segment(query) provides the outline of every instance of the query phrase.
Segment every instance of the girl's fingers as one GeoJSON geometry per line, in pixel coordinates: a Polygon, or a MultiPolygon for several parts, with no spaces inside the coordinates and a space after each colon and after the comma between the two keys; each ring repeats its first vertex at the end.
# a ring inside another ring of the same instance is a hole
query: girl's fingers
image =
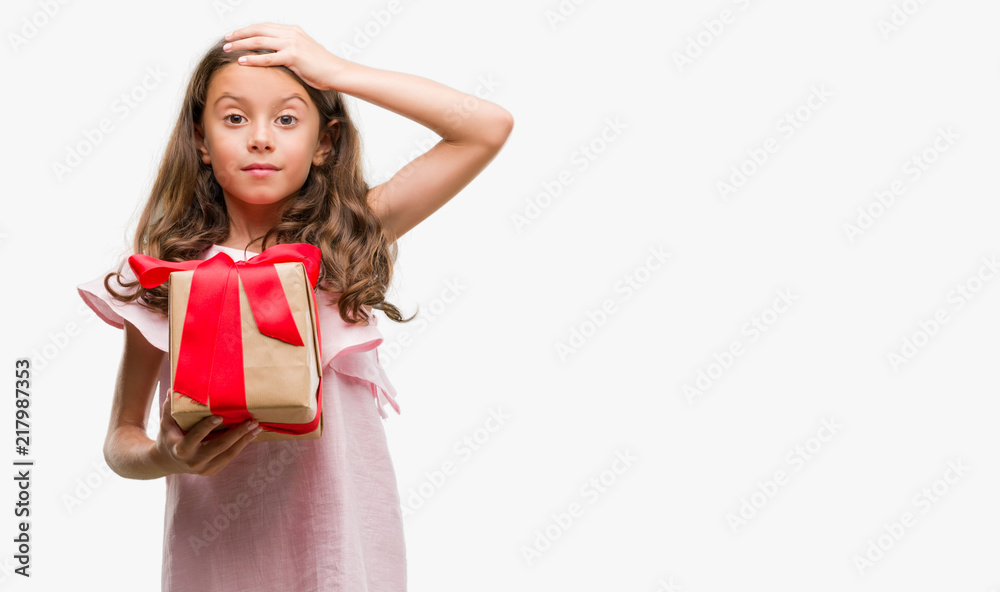
{"type": "Polygon", "coordinates": [[[298,26],[282,25],[268,22],[258,23],[237,29],[225,35],[226,41],[233,41],[239,39],[244,39],[249,37],[262,35],[275,37],[280,36],[281,32],[289,30],[299,30],[298,26]]]}
{"type": "Polygon", "coordinates": [[[269,54],[249,55],[240,56],[237,61],[242,65],[267,67],[270,66],[282,65],[284,63],[277,59],[278,53],[267,53],[269,54]]]}
{"type": "Polygon", "coordinates": [[[242,50],[261,49],[276,49],[275,44],[279,40],[273,37],[258,36],[254,36],[228,42],[223,47],[223,51],[230,52],[242,50]]]}
{"type": "Polygon", "coordinates": [[[216,455],[221,453],[235,445],[238,441],[252,431],[249,427],[252,423],[254,428],[258,427],[255,422],[247,421],[232,427],[217,437],[202,443],[207,454],[212,455],[216,455]]]}
{"type": "Polygon", "coordinates": [[[206,470],[220,469],[226,465],[242,451],[256,436],[251,429],[239,436],[234,443],[212,458],[206,466],[206,470]]]}
{"type": "Polygon", "coordinates": [[[171,411],[171,398],[174,394],[170,391],[162,410],[162,423],[167,432],[178,437],[181,441],[179,444],[179,448],[185,449],[185,453],[189,452],[193,453],[197,448],[197,444],[201,442],[205,437],[221,423],[221,419],[214,416],[209,416],[203,419],[194,425],[185,433],[180,427],[172,416],[171,411]]]}
{"type": "Polygon", "coordinates": [[[289,41],[281,38],[256,36],[228,43],[222,47],[226,53],[240,50],[263,49],[273,50],[275,53],[241,56],[240,63],[247,63],[255,65],[260,65],[262,61],[261,58],[268,58],[262,62],[268,64],[275,59],[277,53],[289,46],[289,41]]]}
{"type": "Polygon", "coordinates": [[[193,443],[203,444],[206,437],[222,423],[222,419],[217,416],[207,416],[191,427],[186,436],[190,438],[193,443]]]}

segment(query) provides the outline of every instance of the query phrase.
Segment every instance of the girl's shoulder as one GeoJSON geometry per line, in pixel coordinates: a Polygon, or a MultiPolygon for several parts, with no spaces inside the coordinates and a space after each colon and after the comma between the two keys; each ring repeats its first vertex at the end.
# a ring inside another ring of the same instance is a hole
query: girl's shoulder
{"type": "Polygon", "coordinates": [[[119,271],[117,266],[107,270],[91,280],[77,285],[77,291],[84,302],[102,321],[115,328],[124,330],[124,321],[127,320],[138,329],[151,344],[162,351],[168,351],[169,335],[168,319],[165,315],[144,306],[137,300],[129,302],[123,302],[113,297],[108,290],[108,286],[117,293],[126,296],[134,294],[139,288],[138,284],[128,286],[122,285],[135,282],[136,278],[130,266],[125,264],[122,268],[120,277],[114,273],[119,271]]]}

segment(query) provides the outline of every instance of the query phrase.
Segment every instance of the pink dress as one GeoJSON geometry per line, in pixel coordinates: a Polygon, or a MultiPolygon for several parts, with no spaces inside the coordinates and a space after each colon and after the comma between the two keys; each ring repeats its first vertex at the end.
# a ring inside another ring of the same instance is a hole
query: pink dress
{"type": "MultiPolygon", "coordinates": [[[[217,475],[174,474],[166,476],[162,577],[162,592],[195,592],[205,590],[328,592],[397,592],[406,590],[406,568],[402,513],[397,484],[383,425],[386,402],[399,414],[394,390],[378,360],[376,348],[383,341],[374,315],[368,325],[349,325],[341,319],[335,305],[326,304],[328,293],[316,291],[322,348],[323,386],[323,433],[317,440],[252,442],[217,475]]],[[[153,346],[168,352],[168,319],[135,303],[123,304],[106,293],[102,276],[78,286],[79,294],[102,320],[122,330],[124,318],[136,326],[153,346]]],[[[235,260],[244,260],[257,254],[215,244],[204,252],[203,260],[223,251],[235,260]]],[[[169,356],[165,356],[160,376],[158,409],[162,409],[170,382],[169,356]]],[[[122,273],[131,281],[135,276],[127,263],[122,273]]],[[[125,293],[112,277],[111,284],[119,293],[125,293]]]]}

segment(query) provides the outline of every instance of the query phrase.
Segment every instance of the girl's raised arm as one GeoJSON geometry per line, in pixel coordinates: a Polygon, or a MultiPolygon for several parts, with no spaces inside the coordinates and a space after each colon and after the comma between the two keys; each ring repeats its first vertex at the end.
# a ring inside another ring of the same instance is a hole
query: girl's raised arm
{"type": "Polygon", "coordinates": [[[434,147],[405,166],[386,182],[371,189],[368,196],[369,203],[382,220],[387,232],[397,239],[445,204],[478,175],[494,158],[506,141],[513,127],[513,116],[500,106],[419,76],[376,69],[351,62],[334,55],[310,37],[299,26],[261,23],[235,30],[225,37],[230,42],[223,50],[270,49],[275,53],[245,55],[238,62],[248,67],[285,65],[309,85],[322,90],[334,89],[394,112],[429,128],[443,138],[434,147]]]}
{"type": "Polygon", "coordinates": [[[474,179],[494,158],[506,141],[513,127],[513,116],[500,106],[419,76],[376,69],[345,61],[331,80],[333,88],[404,116],[431,129],[442,138],[435,146],[406,165],[387,181],[371,189],[368,196],[369,203],[393,238],[401,236],[439,209],[474,179]]]}

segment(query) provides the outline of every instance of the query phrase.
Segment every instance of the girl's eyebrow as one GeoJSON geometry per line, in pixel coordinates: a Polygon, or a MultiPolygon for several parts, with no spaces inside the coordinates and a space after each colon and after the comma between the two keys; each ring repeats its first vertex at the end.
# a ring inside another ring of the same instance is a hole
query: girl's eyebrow
{"type": "MultiPolygon", "coordinates": [[[[226,98],[230,98],[238,102],[243,102],[245,98],[236,96],[229,94],[223,94],[216,100],[214,104],[216,104],[226,98]]],[[[299,100],[308,107],[308,105],[304,99],[300,96],[296,94],[293,94],[280,100],[281,103],[285,103],[293,99],[297,99],[299,100]]]]}

